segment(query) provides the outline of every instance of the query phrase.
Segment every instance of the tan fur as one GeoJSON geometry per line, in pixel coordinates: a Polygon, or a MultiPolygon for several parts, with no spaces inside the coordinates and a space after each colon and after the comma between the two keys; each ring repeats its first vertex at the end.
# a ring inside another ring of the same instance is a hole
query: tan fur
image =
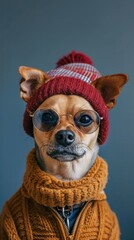
{"type": "Polygon", "coordinates": [[[23,100],[27,102],[34,93],[41,85],[47,81],[49,77],[48,77],[46,73],[40,70],[33,68],[24,66],[20,66],[19,69],[19,73],[21,74],[22,78],[20,82],[20,96],[23,100]]]}
{"type": "MultiPolygon", "coordinates": [[[[43,166],[45,171],[53,175],[58,178],[65,180],[69,180],[78,179],[84,176],[88,171],[92,163],[92,159],[94,154],[95,149],[96,149],[97,149],[96,144],[99,129],[93,133],[91,134],[83,134],[74,126],[72,122],[67,120],[65,116],[62,119],[61,123],[51,132],[44,133],[35,128],[34,129],[34,137],[37,144],[39,148],[41,158],[43,159],[43,166]],[[55,134],[62,129],[62,130],[69,129],[71,130],[75,133],[76,137],[75,144],[79,144],[83,143],[86,147],[87,145],[86,154],[82,158],[68,162],[62,162],[55,159],[53,159],[46,154],[47,150],[47,148],[42,146],[47,144],[49,145],[55,142],[55,134]]],[[[92,106],[83,98],[78,96],[72,95],[68,96],[64,95],[56,95],[49,98],[41,104],[39,108],[37,109],[52,109],[56,111],[59,115],[70,114],[74,116],[74,114],[80,110],[89,109],[89,110],[93,110],[92,106]]],[[[96,154],[97,154],[97,150],[96,150],[96,154]]]]}

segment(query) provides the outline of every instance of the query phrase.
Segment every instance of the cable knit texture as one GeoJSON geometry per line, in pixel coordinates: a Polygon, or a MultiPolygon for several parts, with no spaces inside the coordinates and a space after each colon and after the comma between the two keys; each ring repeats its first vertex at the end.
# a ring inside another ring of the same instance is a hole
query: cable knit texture
{"type": "Polygon", "coordinates": [[[37,164],[35,150],[32,150],[29,155],[27,161],[27,166],[22,186],[14,196],[5,204],[0,220],[0,239],[5,240],[42,240],[46,239],[49,240],[53,239],[54,240],[92,240],[119,240],[119,228],[116,216],[111,210],[106,200],[106,196],[103,190],[107,181],[107,163],[101,158],[98,156],[95,163],[86,176],[79,180],[64,182],[42,171],[37,164]],[[63,221],[53,207],[58,206],[62,207],[67,205],[70,206],[86,201],[87,202],[77,219],[71,236],[68,232],[63,221]]]}

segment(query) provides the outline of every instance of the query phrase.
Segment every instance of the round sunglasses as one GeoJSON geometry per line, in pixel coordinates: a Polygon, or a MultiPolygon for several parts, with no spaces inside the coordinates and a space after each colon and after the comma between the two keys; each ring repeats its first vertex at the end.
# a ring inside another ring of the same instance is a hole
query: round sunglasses
{"type": "Polygon", "coordinates": [[[62,119],[62,117],[65,117],[67,121],[71,121],[75,127],[77,127],[78,130],[85,134],[90,134],[96,131],[98,128],[100,124],[100,122],[103,118],[99,116],[100,115],[96,112],[92,110],[83,110],[79,111],[73,116],[70,114],[66,114],[60,115],[55,111],[51,109],[39,109],[35,111],[33,115],[29,115],[31,116],[33,121],[33,125],[39,130],[44,132],[48,132],[52,130],[58,125],[59,125],[62,119]]]}

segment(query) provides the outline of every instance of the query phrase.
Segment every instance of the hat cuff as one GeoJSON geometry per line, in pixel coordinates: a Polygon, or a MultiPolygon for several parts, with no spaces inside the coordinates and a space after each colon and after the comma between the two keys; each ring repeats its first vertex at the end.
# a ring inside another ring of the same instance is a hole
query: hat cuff
{"type": "Polygon", "coordinates": [[[34,113],[39,106],[48,98],[54,95],[60,94],[71,95],[77,95],[82,97],[86,99],[92,106],[97,113],[103,118],[100,123],[100,129],[98,137],[98,142],[101,146],[106,140],[108,135],[109,125],[109,123],[108,110],[104,101],[99,92],[95,87],[90,84],[79,79],[77,79],[69,77],[55,77],[55,78],[42,85],[28,102],[27,107],[24,114],[23,127],[27,134],[33,137],[33,128],[32,119],[30,116],[29,112],[34,113]]]}

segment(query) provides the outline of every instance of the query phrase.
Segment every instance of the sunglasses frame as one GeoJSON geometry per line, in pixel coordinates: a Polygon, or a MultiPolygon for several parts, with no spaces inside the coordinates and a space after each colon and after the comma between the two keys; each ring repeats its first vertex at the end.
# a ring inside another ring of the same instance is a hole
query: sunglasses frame
{"type": "Polygon", "coordinates": [[[61,117],[66,116],[71,117],[73,124],[79,131],[84,133],[85,134],[91,134],[97,130],[100,125],[101,120],[105,119],[104,118],[99,116],[99,115],[96,111],[92,110],[88,110],[86,109],[79,111],[74,114],[74,116],[70,114],[64,114],[60,115],[53,109],[48,109],[44,108],[42,109],[37,109],[34,113],[30,114],[30,116],[32,119],[33,124],[35,128],[42,132],[48,132],[52,131],[55,127],[59,125],[61,121],[61,117]],[[40,128],[36,126],[34,119],[37,113],[43,111],[49,111],[54,112],[55,115],[57,115],[57,120],[58,120],[56,124],[54,126],[53,125],[51,129],[47,130],[43,130],[40,128]],[[92,119],[95,124],[96,121],[97,127],[92,131],[88,131],[87,133],[86,129],[91,126],[90,125],[88,126],[81,126],[81,127],[76,124],[75,117],[78,113],[85,113],[83,112],[87,113],[85,112],[91,113],[91,112],[96,115],[96,119],[98,119],[98,124],[96,120],[95,122],[94,119],[92,119]],[[84,130],[81,130],[82,129],[84,130]]]}

